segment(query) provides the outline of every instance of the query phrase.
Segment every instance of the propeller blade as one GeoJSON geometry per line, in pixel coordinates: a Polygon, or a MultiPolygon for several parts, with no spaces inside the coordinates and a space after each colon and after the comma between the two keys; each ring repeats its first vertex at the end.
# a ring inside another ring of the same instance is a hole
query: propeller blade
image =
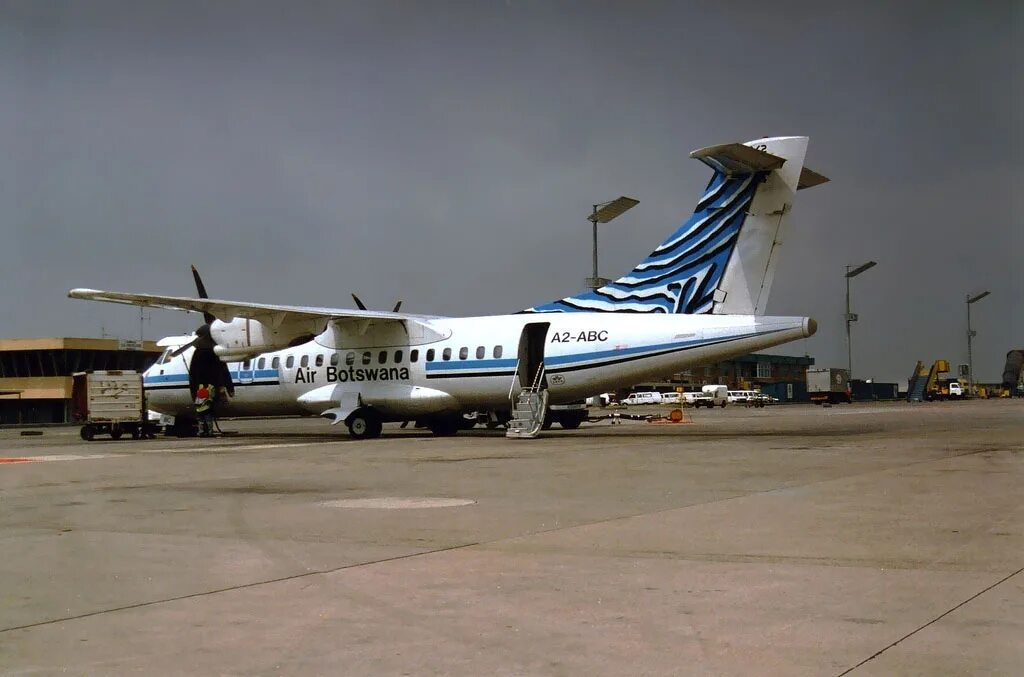
{"type": "Polygon", "coordinates": [[[188,343],[185,344],[176,349],[171,353],[170,357],[174,358],[180,355],[190,348],[196,345],[202,338],[198,336],[188,343]]]}
{"type": "Polygon", "coordinates": [[[358,296],[353,292],[351,295],[359,310],[368,310],[364,304],[358,296]]]}
{"type": "Polygon", "coordinates": [[[403,302],[401,299],[396,302],[392,312],[396,313],[400,311],[401,306],[403,302]]]}
{"type": "MultiPolygon", "coordinates": [[[[209,297],[204,284],[196,267],[192,264],[191,269],[196,286],[199,298],[207,299],[209,297]]],[[[205,311],[203,314],[205,324],[210,324],[216,319],[214,315],[205,311]]]]}

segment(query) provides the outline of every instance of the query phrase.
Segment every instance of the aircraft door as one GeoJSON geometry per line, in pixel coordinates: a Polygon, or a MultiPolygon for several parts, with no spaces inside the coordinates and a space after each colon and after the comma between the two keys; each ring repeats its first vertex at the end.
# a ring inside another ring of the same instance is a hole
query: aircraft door
{"type": "Polygon", "coordinates": [[[253,359],[251,358],[244,361],[245,362],[238,363],[238,376],[237,383],[244,384],[252,383],[254,378],[254,368],[253,359]]]}
{"type": "MultiPolygon", "coordinates": [[[[521,387],[529,387],[533,382],[545,356],[546,337],[550,326],[549,322],[527,323],[523,328],[519,342],[518,352],[519,368],[519,382],[521,387]]],[[[546,387],[546,375],[540,386],[546,387]]]]}

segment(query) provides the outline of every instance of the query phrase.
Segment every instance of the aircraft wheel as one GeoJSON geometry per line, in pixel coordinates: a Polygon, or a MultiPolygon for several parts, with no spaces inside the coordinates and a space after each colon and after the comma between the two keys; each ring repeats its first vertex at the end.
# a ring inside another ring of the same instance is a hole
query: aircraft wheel
{"type": "Polygon", "coordinates": [[[429,428],[434,435],[439,436],[452,436],[456,434],[461,427],[461,416],[457,418],[444,418],[436,419],[430,422],[429,428]]]}
{"type": "Polygon", "coordinates": [[[382,423],[379,417],[372,410],[366,409],[359,409],[350,416],[347,422],[349,430],[350,436],[356,439],[368,439],[380,437],[382,430],[382,423]]]}
{"type": "Polygon", "coordinates": [[[83,440],[88,441],[92,441],[95,436],[95,429],[92,425],[88,424],[82,427],[80,431],[80,436],[83,440]]]}
{"type": "Polygon", "coordinates": [[[569,419],[564,419],[560,421],[560,426],[564,429],[569,429],[571,430],[579,428],[583,420],[576,418],[571,418],[569,419]]]}

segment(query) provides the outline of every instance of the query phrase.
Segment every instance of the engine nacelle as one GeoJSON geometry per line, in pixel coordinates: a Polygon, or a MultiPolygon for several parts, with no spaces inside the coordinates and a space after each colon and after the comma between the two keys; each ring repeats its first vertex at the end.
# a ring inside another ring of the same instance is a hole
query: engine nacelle
{"type": "Polygon", "coordinates": [[[327,321],[326,317],[322,322],[305,320],[296,322],[284,322],[276,327],[258,320],[247,318],[235,318],[229,322],[216,320],[210,324],[211,337],[215,343],[214,352],[224,361],[241,360],[258,354],[282,349],[305,340],[310,340],[317,334],[322,332],[327,321]]]}

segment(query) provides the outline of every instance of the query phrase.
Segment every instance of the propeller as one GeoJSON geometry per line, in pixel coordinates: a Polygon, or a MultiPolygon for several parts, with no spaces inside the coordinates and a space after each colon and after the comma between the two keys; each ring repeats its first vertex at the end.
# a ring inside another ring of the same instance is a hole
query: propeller
{"type": "MultiPolygon", "coordinates": [[[[189,373],[190,390],[194,397],[199,384],[212,385],[216,388],[225,387],[232,396],[234,392],[234,386],[227,365],[214,352],[215,343],[211,334],[210,326],[217,318],[211,313],[203,311],[204,324],[195,330],[196,338],[172,352],[171,356],[175,358],[191,348],[195,348],[193,355],[185,364],[189,373]]],[[[192,264],[191,269],[199,298],[209,298],[206,288],[196,267],[192,264]]]]}
{"type": "MultiPolygon", "coordinates": [[[[360,298],[354,293],[350,294],[356,304],[358,309],[363,310],[367,310],[367,308],[360,298]]],[[[399,313],[403,300],[399,299],[394,306],[392,312],[399,313]]]]}
{"type": "MultiPolygon", "coordinates": [[[[191,270],[196,286],[199,298],[207,299],[209,298],[205,286],[195,265],[191,265],[191,270]]],[[[214,315],[208,312],[203,313],[204,321],[208,326],[216,319],[214,315]]]]}

